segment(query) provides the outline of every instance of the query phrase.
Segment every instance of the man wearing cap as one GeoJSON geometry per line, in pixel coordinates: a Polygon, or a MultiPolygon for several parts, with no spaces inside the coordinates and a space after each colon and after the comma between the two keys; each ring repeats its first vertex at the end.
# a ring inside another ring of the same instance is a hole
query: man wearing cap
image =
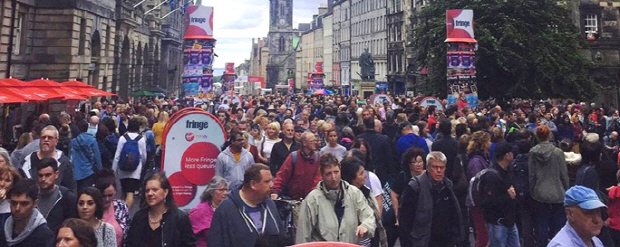
{"type": "Polygon", "coordinates": [[[600,234],[603,223],[601,216],[601,211],[607,208],[599,199],[595,191],[586,187],[577,185],[567,190],[564,201],[565,211],[567,218],[567,223],[555,236],[547,247],[561,247],[565,246],[578,247],[600,247],[604,246],[600,240],[596,236],[600,234]]]}
{"type": "Polygon", "coordinates": [[[505,142],[496,144],[495,155],[496,161],[492,166],[490,172],[485,172],[481,179],[482,191],[482,203],[483,213],[486,224],[488,230],[490,247],[501,246],[516,247],[520,246],[518,231],[516,225],[517,214],[516,193],[511,178],[509,167],[514,158],[512,151],[512,146],[505,142]]]}

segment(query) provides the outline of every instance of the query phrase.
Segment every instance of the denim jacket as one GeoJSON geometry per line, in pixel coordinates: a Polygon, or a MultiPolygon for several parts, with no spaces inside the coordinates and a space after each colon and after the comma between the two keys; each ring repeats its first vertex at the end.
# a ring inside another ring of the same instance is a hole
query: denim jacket
{"type": "Polygon", "coordinates": [[[82,133],[71,140],[71,153],[72,161],[74,168],[75,179],[80,180],[84,179],[92,175],[97,171],[102,169],[102,165],[101,156],[98,143],[93,135],[88,133],[82,133]]]}

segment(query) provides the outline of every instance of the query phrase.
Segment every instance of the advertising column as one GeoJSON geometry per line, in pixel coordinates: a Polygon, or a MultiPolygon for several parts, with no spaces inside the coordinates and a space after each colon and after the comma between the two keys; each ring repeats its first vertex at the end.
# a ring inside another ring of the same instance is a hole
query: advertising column
{"type": "Polygon", "coordinates": [[[474,33],[473,10],[462,9],[464,10],[446,10],[447,37],[446,42],[448,46],[447,57],[447,61],[448,105],[452,105],[457,104],[459,109],[466,107],[478,107],[478,93],[476,80],[475,57],[475,53],[477,49],[477,42],[474,37],[474,33]]]}
{"type": "Polygon", "coordinates": [[[213,7],[195,5],[187,7],[186,20],[187,28],[185,32],[183,49],[184,53],[183,66],[184,64],[183,77],[183,89],[185,97],[193,97],[213,99],[213,73],[214,49],[216,40],[213,37],[213,7]]]}

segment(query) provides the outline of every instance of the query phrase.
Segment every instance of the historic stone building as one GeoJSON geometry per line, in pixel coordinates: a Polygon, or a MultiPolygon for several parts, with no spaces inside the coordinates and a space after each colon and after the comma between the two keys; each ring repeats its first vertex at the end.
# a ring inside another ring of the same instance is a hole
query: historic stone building
{"type": "Polygon", "coordinates": [[[597,65],[596,69],[592,70],[591,75],[594,80],[603,86],[603,90],[599,92],[597,97],[592,101],[602,102],[607,106],[612,105],[617,108],[619,104],[620,96],[620,22],[620,1],[614,0],[582,0],[578,1],[570,1],[573,12],[573,18],[576,25],[580,28],[583,39],[588,43],[589,49],[582,52],[597,65]]]}
{"type": "Polygon", "coordinates": [[[293,29],[293,0],[270,0],[270,25],[267,40],[269,55],[267,61],[266,87],[274,89],[276,85],[286,83],[288,78],[294,78],[295,72],[295,51],[293,47],[293,38],[297,36],[298,32],[293,29]]]}
{"type": "Polygon", "coordinates": [[[333,4],[333,24],[332,22],[333,30],[333,63],[332,67],[334,84],[340,85],[344,88],[350,88],[351,82],[351,15],[350,0],[336,0],[333,4]]]}
{"type": "Polygon", "coordinates": [[[148,86],[162,88],[170,93],[175,92],[180,84],[182,51],[181,46],[183,31],[183,11],[177,11],[163,19],[163,16],[170,12],[170,7],[166,4],[146,15],[146,11],[160,4],[162,0],[147,0],[140,4],[138,0],[90,0],[68,1],[30,0],[2,0],[0,16],[2,23],[0,30],[0,45],[6,49],[0,49],[0,77],[13,77],[25,80],[47,78],[58,81],[81,80],[98,88],[118,93],[123,98],[127,96],[134,90],[148,86]]]}
{"type": "Polygon", "coordinates": [[[405,39],[404,28],[405,30],[405,15],[404,4],[405,0],[395,0],[391,1],[388,1],[387,8],[387,14],[386,18],[387,24],[387,79],[391,91],[395,94],[405,94],[406,75],[405,77],[406,70],[405,39]]]}
{"type": "Polygon", "coordinates": [[[182,70],[182,39],[184,31],[184,15],[183,11],[178,10],[163,19],[159,19],[171,11],[170,6],[166,4],[148,14],[144,13],[151,8],[160,4],[162,0],[149,0],[138,5],[142,1],[136,0],[117,0],[116,9],[116,44],[114,48],[115,59],[118,65],[115,70],[112,87],[121,97],[127,97],[134,91],[145,88],[160,88],[167,91],[178,93],[180,90],[182,70]],[[162,63],[162,58],[166,59],[162,63]],[[165,55],[161,56],[163,51],[165,55]]]}
{"type": "Polygon", "coordinates": [[[371,53],[375,64],[375,81],[387,81],[387,38],[386,25],[387,1],[383,0],[350,0],[351,8],[351,65],[351,73],[352,81],[357,82],[361,81],[360,73],[359,58],[366,48],[371,53]]]}
{"type": "Polygon", "coordinates": [[[109,90],[114,68],[114,38],[116,29],[115,16],[115,0],[56,1],[34,0],[3,0],[1,16],[2,20],[0,44],[3,48],[0,52],[0,77],[13,77],[25,80],[47,78],[58,81],[76,80],[82,80],[99,88],[109,90]]]}

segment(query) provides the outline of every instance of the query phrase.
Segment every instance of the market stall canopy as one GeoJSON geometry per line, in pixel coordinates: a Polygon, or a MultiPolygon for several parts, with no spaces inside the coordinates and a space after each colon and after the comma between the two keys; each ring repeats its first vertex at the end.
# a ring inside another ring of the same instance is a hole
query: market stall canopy
{"type": "Polygon", "coordinates": [[[26,83],[31,87],[34,87],[42,89],[49,92],[61,95],[64,100],[87,100],[87,97],[80,94],[79,92],[65,88],[62,88],[59,83],[52,80],[42,79],[37,79],[39,80],[34,80],[26,83]]]}
{"type": "Polygon", "coordinates": [[[75,91],[79,94],[88,97],[99,97],[112,96],[116,96],[116,94],[108,92],[94,88],[94,86],[82,82],[76,81],[69,81],[61,83],[60,82],[61,87],[74,90],[75,91]]]}
{"type": "Polygon", "coordinates": [[[0,92],[0,104],[11,103],[23,103],[29,101],[26,99],[18,95],[14,95],[8,92],[0,92]]]}
{"type": "Polygon", "coordinates": [[[28,83],[17,79],[11,78],[5,79],[0,79],[0,87],[2,92],[3,92],[23,98],[27,101],[41,101],[58,98],[62,98],[62,95],[54,93],[48,92],[42,89],[34,87],[30,87],[28,83]]]}
{"type": "Polygon", "coordinates": [[[132,93],[132,96],[135,97],[140,97],[144,96],[149,97],[154,97],[158,96],[154,93],[150,91],[146,90],[140,90],[132,93]]]}

